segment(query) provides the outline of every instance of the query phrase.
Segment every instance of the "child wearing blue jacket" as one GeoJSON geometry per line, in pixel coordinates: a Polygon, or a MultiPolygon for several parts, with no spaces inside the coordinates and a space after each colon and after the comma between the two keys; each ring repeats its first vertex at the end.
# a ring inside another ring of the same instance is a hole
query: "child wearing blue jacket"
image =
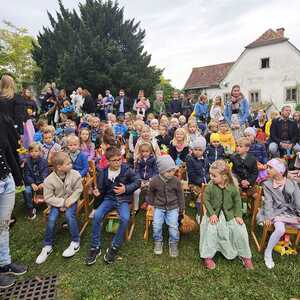
{"type": "Polygon", "coordinates": [[[138,211],[139,207],[139,200],[141,192],[145,192],[145,201],[141,208],[146,209],[148,205],[148,200],[147,202],[148,194],[147,192],[149,187],[150,179],[156,175],[158,175],[158,170],[155,156],[153,150],[151,143],[144,143],[139,146],[138,153],[138,157],[135,166],[135,170],[140,179],[141,184],[141,188],[137,189],[134,193],[134,210],[138,211]]]}
{"type": "Polygon", "coordinates": [[[23,195],[28,211],[28,217],[31,221],[36,218],[36,210],[33,205],[33,192],[43,192],[43,184],[44,180],[48,175],[49,172],[47,160],[42,157],[42,147],[40,143],[32,142],[29,147],[29,156],[25,162],[24,169],[24,177],[25,189],[23,195]]]}
{"type": "Polygon", "coordinates": [[[86,258],[86,264],[91,265],[96,262],[97,256],[101,255],[101,230],[105,216],[111,211],[116,209],[120,217],[120,224],[110,246],[107,250],[104,256],[104,261],[109,264],[113,263],[116,260],[118,252],[123,243],[126,230],[129,224],[130,216],[130,210],[129,205],[132,200],[132,195],[135,190],[139,188],[140,184],[137,174],[125,164],[122,164],[122,158],[120,149],[113,147],[108,148],[105,154],[108,161],[108,167],[103,170],[101,170],[97,177],[97,187],[94,191],[94,195],[98,198],[94,205],[95,208],[90,216],[93,218],[92,229],[92,236],[91,247],[86,258]]]}
{"type": "Polygon", "coordinates": [[[199,98],[199,102],[196,103],[194,109],[194,111],[198,126],[202,132],[203,136],[206,130],[206,125],[208,121],[209,115],[209,110],[207,102],[207,97],[204,95],[200,95],[199,98]]]}
{"type": "Polygon", "coordinates": [[[225,151],[223,146],[221,145],[220,140],[220,135],[217,133],[211,133],[210,138],[210,143],[207,147],[205,152],[205,156],[207,159],[210,165],[215,161],[217,160],[221,160],[225,158],[225,151]]]}
{"type": "Polygon", "coordinates": [[[194,190],[197,195],[197,199],[195,204],[192,202],[189,206],[196,206],[197,213],[196,218],[199,223],[200,221],[201,210],[200,195],[200,189],[203,184],[207,184],[209,180],[209,163],[207,159],[206,159],[204,155],[206,143],[205,138],[204,140],[197,138],[191,145],[192,154],[188,156],[186,161],[187,167],[188,178],[188,182],[194,186],[191,190],[194,190]]]}
{"type": "Polygon", "coordinates": [[[87,156],[80,150],[80,141],[78,137],[74,135],[71,135],[67,137],[67,146],[69,155],[73,165],[73,169],[79,172],[81,176],[81,177],[85,177],[87,174],[89,169],[88,160],[87,156]]]}

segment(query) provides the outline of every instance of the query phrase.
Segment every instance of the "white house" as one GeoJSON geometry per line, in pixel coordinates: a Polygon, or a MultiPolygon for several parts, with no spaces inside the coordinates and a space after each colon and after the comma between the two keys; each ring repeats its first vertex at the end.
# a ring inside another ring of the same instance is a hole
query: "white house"
{"type": "Polygon", "coordinates": [[[250,103],[272,103],[276,109],[280,109],[282,105],[300,103],[300,52],[284,35],[284,28],[280,28],[275,31],[271,29],[268,30],[256,40],[247,46],[240,56],[235,62],[197,68],[193,68],[192,72],[184,87],[185,90],[195,94],[206,93],[210,99],[220,94],[227,101],[231,88],[235,84],[240,85],[242,93],[247,97],[250,103]]]}

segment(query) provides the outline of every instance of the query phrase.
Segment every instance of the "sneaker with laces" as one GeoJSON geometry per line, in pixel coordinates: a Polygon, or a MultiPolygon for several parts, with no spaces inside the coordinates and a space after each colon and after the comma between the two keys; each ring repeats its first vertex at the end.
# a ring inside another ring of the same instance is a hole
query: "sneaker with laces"
{"type": "Polygon", "coordinates": [[[273,257],[264,256],[264,260],[265,264],[268,269],[273,269],[275,266],[275,264],[272,258],[273,257]]]}
{"type": "Polygon", "coordinates": [[[212,270],[216,268],[216,265],[213,259],[211,258],[205,258],[204,260],[204,264],[207,269],[212,270]]]}
{"type": "Polygon", "coordinates": [[[176,256],[177,258],[179,254],[178,247],[178,243],[176,242],[171,242],[173,243],[169,243],[169,253],[170,257],[176,258],[176,256]]]}
{"type": "Polygon", "coordinates": [[[108,248],[104,256],[104,261],[109,264],[111,264],[115,261],[117,257],[118,249],[112,246],[113,247],[108,248]]]}
{"type": "Polygon", "coordinates": [[[9,276],[0,275],[0,289],[5,289],[11,287],[15,284],[15,279],[9,276]]]}
{"type": "Polygon", "coordinates": [[[251,258],[249,258],[241,257],[243,264],[245,268],[250,270],[254,269],[253,264],[251,258]]]}
{"type": "Polygon", "coordinates": [[[28,215],[28,219],[30,220],[34,220],[35,219],[37,215],[36,214],[36,209],[34,208],[30,209],[29,208],[28,215]]]}
{"type": "Polygon", "coordinates": [[[163,242],[161,241],[155,241],[154,244],[154,254],[159,255],[161,255],[163,252],[163,242]]]}
{"type": "Polygon", "coordinates": [[[91,265],[95,263],[97,258],[97,257],[101,255],[101,249],[100,247],[98,248],[92,248],[90,249],[86,258],[86,263],[87,265],[91,265]]]}
{"type": "Polygon", "coordinates": [[[36,260],[36,264],[40,264],[44,263],[50,254],[51,254],[53,250],[52,246],[48,245],[43,247],[41,252],[37,258],[36,260]]]}
{"type": "Polygon", "coordinates": [[[65,250],[64,251],[62,255],[63,257],[68,258],[73,256],[79,251],[80,247],[80,243],[78,242],[76,242],[72,241],[67,249],[65,250]]]}
{"type": "Polygon", "coordinates": [[[26,266],[22,265],[14,264],[16,263],[12,263],[5,266],[0,267],[0,275],[16,275],[16,276],[25,274],[27,271],[28,270],[26,266]]]}

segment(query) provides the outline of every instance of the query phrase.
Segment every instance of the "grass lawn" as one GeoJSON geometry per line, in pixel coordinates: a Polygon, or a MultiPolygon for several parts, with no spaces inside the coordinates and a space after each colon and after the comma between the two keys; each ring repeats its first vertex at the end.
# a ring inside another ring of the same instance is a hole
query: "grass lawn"
{"type": "MultiPolygon", "coordinates": [[[[153,241],[143,241],[144,214],[140,213],[138,217],[138,223],[132,241],[126,242],[120,253],[122,260],[118,261],[113,265],[106,265],[103,261],[103,256],[99,257],[95,265],[89,267],[85,265],[85,258],[89,245],[91,233],[90,225],[82,236],[80,251],[72,258],[67,260],[62,257],[63,250],[69,245],[70,239],[68,231],[58,231],[54,251],[45,263],[39,266],[34,263],[37,256],[41,250],[45,226],[41,211],[36,220],[30,221],[25,218],[23,200],[18,198],[16,205],[15,212],[19,220],[11,232],[11,252],[14,260],[29,265],[29,271],[23,278],[31,278],[57,274],[59,278],[58,293],[57,299],[182,299],[287,299],[300,297],[300,257],[281,257],[275,253],[275,270],[268,271],[264,265],[262,254],[257,253],[251,240],[251,243],[255,270],[251,271],[246,271],[239,260],[226,261],[221,255],[217,255],[215,259],[217,267],[214,271],[207,271],[203,266],[199,258],[198,247],[199,238],[198,233],[182,236],[180,244],[180,256],[175,259],[169,258],[166,242],[163,256],[153,256],[153,241]]],[[[109,245],[112,235],[104,232],[103,250],[109,245]]]]}

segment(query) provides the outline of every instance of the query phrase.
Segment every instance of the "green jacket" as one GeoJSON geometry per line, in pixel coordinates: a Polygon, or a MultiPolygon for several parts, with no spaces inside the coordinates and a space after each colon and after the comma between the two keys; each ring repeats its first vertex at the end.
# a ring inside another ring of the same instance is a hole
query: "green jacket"
{"type": "Polygon", "coordinates": [[[209,217],[215,214],[215,215],[219,216],[221,209],[224,214],[227,221],[231,220],[235,217],[242,217],[242,203],[238,189],[232,184],[228,185],[226,188],[222,189],[213,183],[209,183],[205,189],[204,200],[204,204],[207,210],[207,216],[209,217]]]}
{"type": "Polygon", "coordinates": [[[154,114],[155,112],[158,116],[161,113],[165,113],[166,111],[165,103],[164,102],[155,100],[153,103],[153,108],[154,114]]]}

